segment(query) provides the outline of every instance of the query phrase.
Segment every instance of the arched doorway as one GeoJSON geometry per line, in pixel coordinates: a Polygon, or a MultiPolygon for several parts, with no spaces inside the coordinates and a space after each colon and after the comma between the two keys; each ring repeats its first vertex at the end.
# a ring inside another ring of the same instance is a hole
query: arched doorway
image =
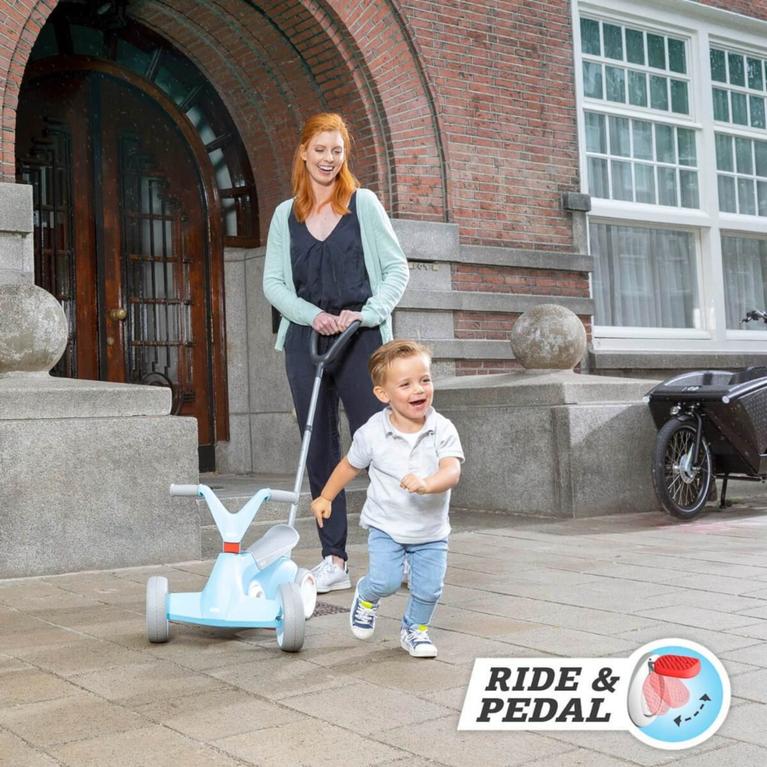
{"type": "Polygon", "coordinates": [[[40,36],[23,81],[17,117],[17,179],[34,188],[35,282],[60,299],[70,322],[69,347],[53,374],[122,382],[167,385],[173,390],[173,412],[197,418],[201,470],[215,468],[215,441],[228,439],[225,339],[223,316],[223,246],[257,242],[258,224],[254,183],[241,142],[216,94],[192,64],[140,25],[96,19],[66,4],[53,14],[40,36]]]}

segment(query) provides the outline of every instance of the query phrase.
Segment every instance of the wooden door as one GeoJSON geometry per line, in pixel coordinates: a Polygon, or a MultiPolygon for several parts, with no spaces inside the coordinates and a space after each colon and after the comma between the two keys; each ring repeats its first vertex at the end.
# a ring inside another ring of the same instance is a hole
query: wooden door
{"type": "Polygon", "coordinates": [[[122,382],[168,385],[173,390],[173,412],[198,419],[202,469],[213,468],[213,398],[211,372],[208,217],[199,176],[190,151],[171,120],[150,98],[126,83],[97,72],[76,72],[26,83],[20,101],[17,134],[20,180],[33,185],[35,200],[36,282],[61,299],[70,322],[70,344],[55,372],[62,375],[122,382]]]}

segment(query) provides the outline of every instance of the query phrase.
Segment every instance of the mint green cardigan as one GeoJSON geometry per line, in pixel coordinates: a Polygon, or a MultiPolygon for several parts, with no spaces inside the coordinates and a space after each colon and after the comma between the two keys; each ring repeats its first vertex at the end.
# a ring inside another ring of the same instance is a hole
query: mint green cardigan
{"type": "MultiPolygon", "coordinates": [[[[360,227],[365,266],[370,282],[372,294],[361,310],[363,327],[380,327],[383,343],[392,339],[391,314],[404,293],[409,277],[407,262],[384,208],[374,193],[366,189],[358,189],[356,199],[356,206],[360,227]]],[[[267,241],[263,281],[263,290],[267,299],[282,315],[275,348],[282,351],[290,322],[309,326],[322,309],[297,296],[292,275],[288,219],[293,202],[290,198],[277,206],[272,218],[267,241]]]]}

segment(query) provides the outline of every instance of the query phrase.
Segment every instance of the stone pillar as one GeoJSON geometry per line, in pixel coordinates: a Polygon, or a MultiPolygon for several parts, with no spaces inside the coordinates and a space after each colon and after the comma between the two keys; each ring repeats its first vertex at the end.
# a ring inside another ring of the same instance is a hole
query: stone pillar
{"type": "Polygon", "coordinates": [[[34,279],[33,211],[32,202],[32,187],[28,185],[5,183],[0,183],[0,285],[21,282],[32,283],[34,279]]]}
{"type": "Polygon", "coordinates": [[[50,377],[49,372],[65,350],[68,325],[59,301],[33,283],[31,188],[1,183],[0,192],[0,479],[0,578],[186,560],[200,557],[200,524],[195,499],[169,498],[168,487],[172,482],[197,483],[197,421],[170,416],[171,396],[169,389],[50,377]]]}

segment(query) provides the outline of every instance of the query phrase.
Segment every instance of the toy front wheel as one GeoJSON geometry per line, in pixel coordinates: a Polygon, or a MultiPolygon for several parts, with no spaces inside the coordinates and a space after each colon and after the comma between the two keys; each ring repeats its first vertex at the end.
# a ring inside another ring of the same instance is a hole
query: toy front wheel
{"type": "Polygon", "coordinates": [[[168,584],[167,578],[160,576],[151,576],[147,582],[146,597],[146,631],[149,642],[154,643],[163,643],[169,640],[169,623],[167,619],[167,608],[168,584]]]}
{"type": "Polygon", "coordinates": [[[302,599],[304,616],[307,620],[312,617],[317,603],[317,594],[316,579],[312,572],[304,568],[299,568],[296,574],[295,582],[299,587],[302,599]]]}
{"type": "Polygon", "coordinates": [[[278,598],[280,603],[281,613],[276,629],[276,636],[278,645],[284,652],[298,652],[302,647],[304,642],[305,626],[304,607],[299,586],[294,582],[280,585],[278,598]]]}
{"type": "Polygon", "coordinates": [[[674,516],[683,519],[690,519],[696,516],[706,504],[713,476],[712,456],[706,440],[702,437],[697,457],[693,455],[696,438],[696,426],[691,419],[683,417],[670,419],[663,426],[657,435],[652,464],[652,478],[656,494],[664,509],[674,516]]]}

